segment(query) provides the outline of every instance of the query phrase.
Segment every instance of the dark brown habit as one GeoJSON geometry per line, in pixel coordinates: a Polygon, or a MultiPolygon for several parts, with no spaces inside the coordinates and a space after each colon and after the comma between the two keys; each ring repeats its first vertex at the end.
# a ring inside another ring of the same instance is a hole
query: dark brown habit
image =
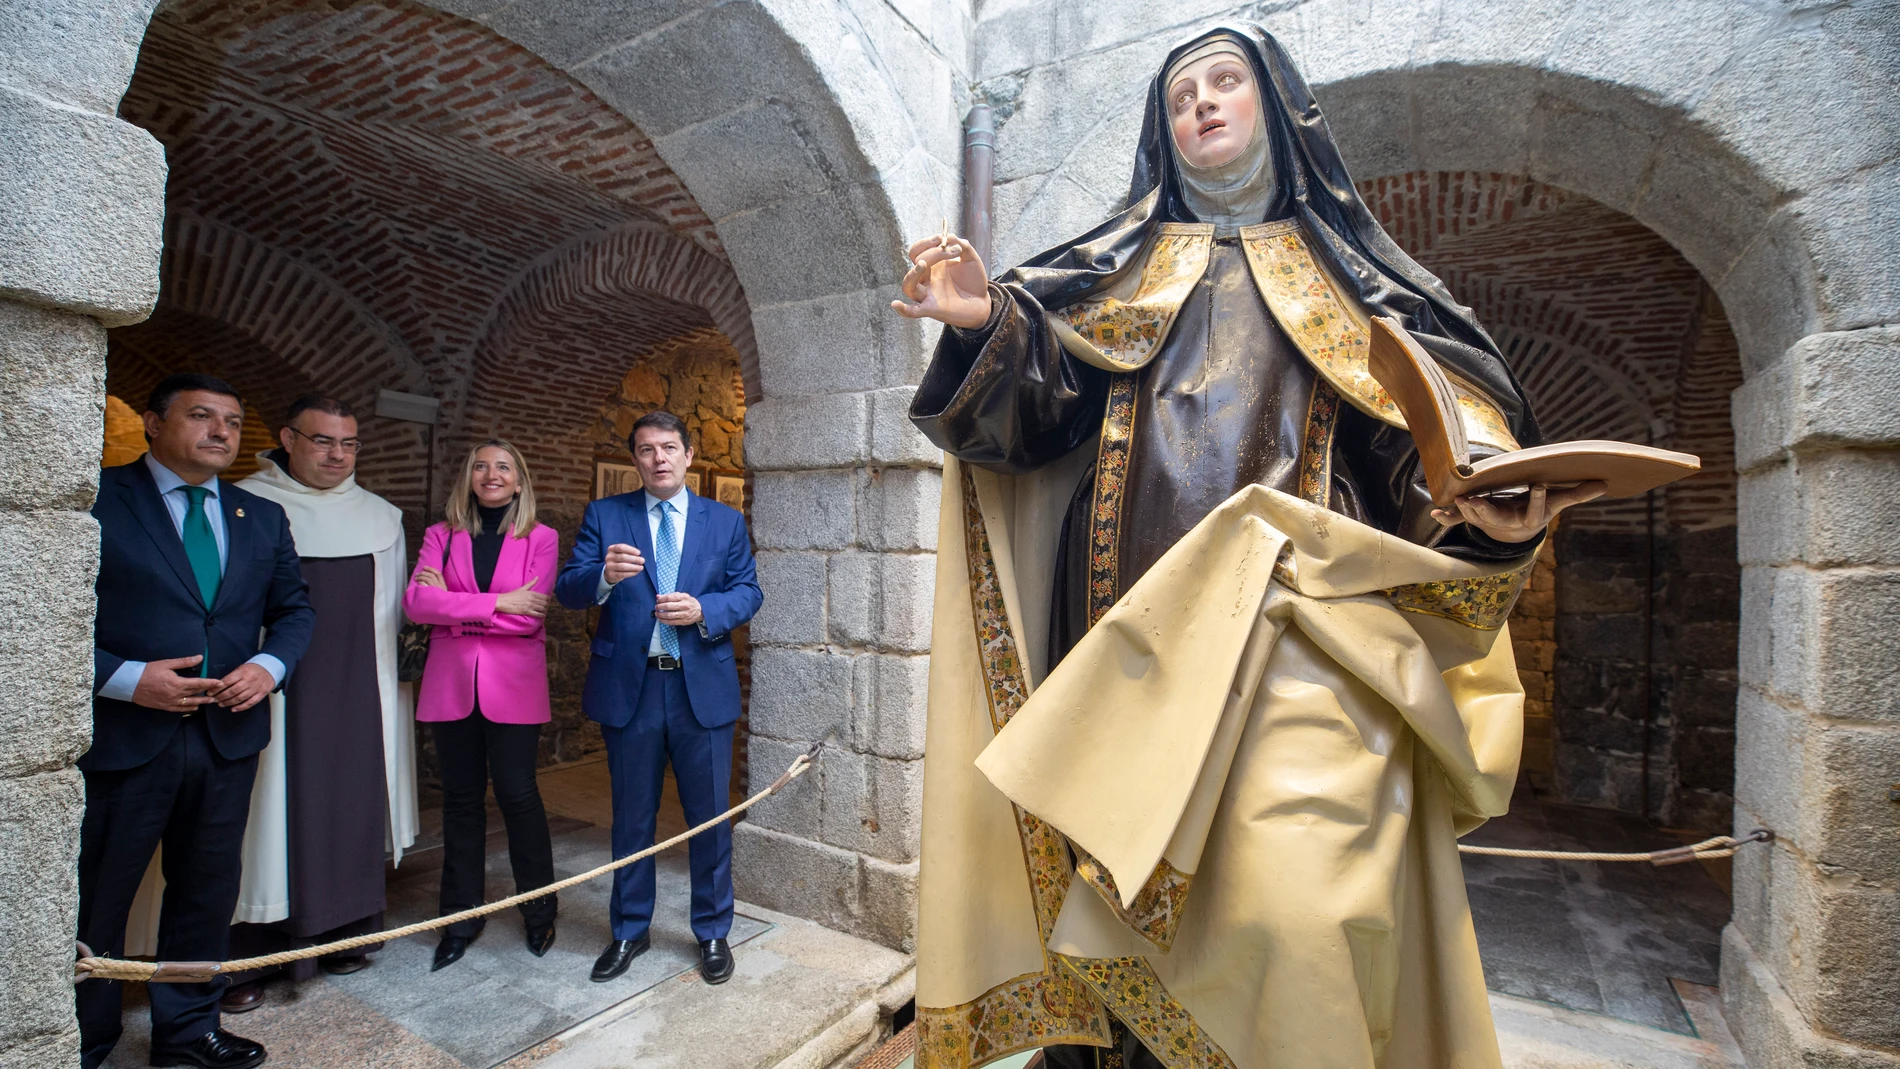
{"type": "MultiPolygon", "coordinates": [[[[233,943],[244,942],[246,955],[314,944],[381,929],[385,902],[384,849],[387,821],[381,700],[377,680],[374,618],[374,557],[365,555],[342,558],[300,558],[317,621],[308,653],[285,685],[285,746],[287,779],[290,913],[284,922],[234,925],[233,943]]],[[[315,960],[293,965],[291,975],[301,979],[315,974],[315,960]]]]}

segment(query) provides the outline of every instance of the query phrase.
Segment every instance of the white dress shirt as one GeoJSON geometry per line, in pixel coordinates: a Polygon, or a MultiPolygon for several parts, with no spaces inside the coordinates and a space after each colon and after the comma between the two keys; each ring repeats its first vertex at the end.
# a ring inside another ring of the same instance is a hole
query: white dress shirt
{"type": "MultiPolygon", "coordinates": [[[[143,457],[182,542],[183,525],[189,511],[190,497],[184,488],[191,485],[160,463],[148,451],[143,457]]],[[[222,573],[228,561],[228,541],[221,501],[221,480],[214,477],[202,486],[209,491],[205,505],[205,513],[217,545],[222,573]]],[[[99,692],[98,696],[130,702],[147,663],[129,660],[122,663],[99,692]]],[[[246,662],[264,667],[276,685],[281,685],[286,673],[285,665],[276,656],[260,652],[246,662]]]]}
{"type": "MultiPolygon", "coordinates": [[[[676,546],[681,552],[681,566],[684,566],[684,537],[691,494],[683,484],[672,498],[664,499],[658,498],[649,490],[642,491],[643,505],[649,529],[650,545],[657,546],[661,511],[656,507],[663,499],[673,506],[676,546]]],[[[604,565],[597,587],[597,604],[604,604],[611,594],[612,585],[606,580],[604,565]]],[[[649,644],[649,656],[660,656],[665,652],[661,642],[659,629],[657,623],[649,644]]],[[[699,625],[702,638],[706,634],[703,621],[699,625]]],[[[654,567],[654,561],[647,560],[645,568],[654,567]]]]}

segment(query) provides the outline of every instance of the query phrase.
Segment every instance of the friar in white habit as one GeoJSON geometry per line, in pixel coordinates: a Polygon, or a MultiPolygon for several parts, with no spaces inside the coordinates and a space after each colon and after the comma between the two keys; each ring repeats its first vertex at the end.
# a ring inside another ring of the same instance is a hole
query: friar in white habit
{"type": "MultiPolygon", "coordinates": [[[[359,425],[349,405],[332,398],[311,395],[293,403],[279,432],[280,448],[260,455],[260,470],[240,483],[245,489],[284,506],[318,618],[308,655],[282,691],[272,696],[273,741],[262,755],[244,849],[244,871],[233,945],[261,954],[375,931],[383,927],[385,859],[414,844],[417,825],[413,741],[413,688],[398,681],[397,638],[403,623],[401,599],[408,570],[401,510],[355,482],[359,425]]],[[[369,964],[368,948],[291,966],[293,977],[357,971],[369,964]]],[[[226,1011],[249,1009],[263,997],[258,977],[227,992],[226,1011]]]]}

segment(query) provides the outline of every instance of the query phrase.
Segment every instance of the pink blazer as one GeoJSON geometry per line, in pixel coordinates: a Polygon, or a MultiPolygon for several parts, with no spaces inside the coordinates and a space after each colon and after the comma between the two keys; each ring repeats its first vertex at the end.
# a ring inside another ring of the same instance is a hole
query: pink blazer
{"type": "MultiPolygon", "coordinates": [[[[551,527],[537,524],[524,539],[505,537],[488,593],[480,592],[473,574],[471,536],[463,532],[453,533],[445,576],[447,589],[417,584],[413,575],[404,595],[404,609],[411,621],[434,625],[416,711],[417,721],[451,721],[469,716],[478,699],[484,717],[498,723],[544,723],[550,720],[544,621],[528,616],[495,612],[498,596],[539,577],[534,591],[552,594],[558,562],[558,533],[551,527]]],[[[441,566],[447,524],[437,523],[426,530],[416,568],[441,566]]]]}

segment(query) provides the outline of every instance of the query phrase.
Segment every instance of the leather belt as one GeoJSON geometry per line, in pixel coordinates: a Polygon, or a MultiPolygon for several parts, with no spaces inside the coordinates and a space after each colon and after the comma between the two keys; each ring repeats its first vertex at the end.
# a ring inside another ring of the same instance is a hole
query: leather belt
{"type": "Polygon", "coordinates": [[[678,670],[681,666],[681,659],[665,654],[649,656],[647,662],[649,667],[664,671],[678,670]]]}

